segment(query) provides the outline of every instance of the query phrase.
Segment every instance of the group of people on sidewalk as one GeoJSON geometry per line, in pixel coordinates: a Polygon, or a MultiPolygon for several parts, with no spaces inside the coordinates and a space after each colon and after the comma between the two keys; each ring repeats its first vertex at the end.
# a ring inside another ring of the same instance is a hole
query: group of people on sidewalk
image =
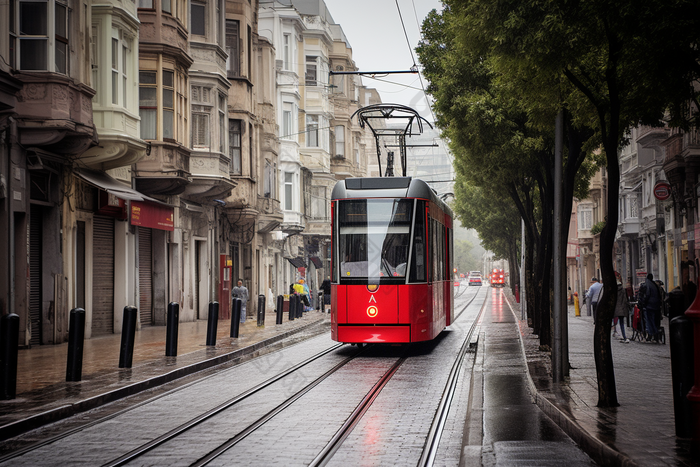
{"type": "MultiPolygon", "coordinates": [[[[659,284],[653,280],[653,274],[649,273],[644,282],[640,285],[637,296],[637,307],[644,316],[645,338],[648,341],[660,342],[660,331],[659,326],[665,293],[659,284]]],[[[620,342],[629,343],[625,328],[625,318],[629,319],[631,305],[630,301],[634,299],[634,292],[630,283],[626,290],[623,286],[620,274],[616,272],[617,286],[617,296],[612,327],[614,337],[618,337],[617,330],[618,322],[620,330],[620,342]]],[[[593,276],[585,296],[589,309],[589,316],[592,312],[595,324],[598,303],[603,293],[603,283],[593,276]]]]}

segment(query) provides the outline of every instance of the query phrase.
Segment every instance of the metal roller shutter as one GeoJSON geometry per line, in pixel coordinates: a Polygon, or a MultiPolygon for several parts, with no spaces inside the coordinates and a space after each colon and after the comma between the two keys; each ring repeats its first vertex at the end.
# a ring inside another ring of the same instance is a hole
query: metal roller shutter
{"type": "Polygon", "coordinates": [[[140,292],[139,301],[139,312],[141,325],[150,325],[153,323],[152,308],[152,231],[148,228],[138,227],[139,243],[139,288],[140,292]]]}
{"type": "Polygon", "coordinates": [[[31,323],[31,328],[30,345],[39,345],[43,342],[41,338],[42,298],[41,287],[42,279],[42,233],[43,227],[42,216],[43,212],[41,207],[36,205],[31,205],[30,211],[29,242],[29,283],[30,287],[29,296],[29,315],[31,323]]]}
{"type": "Polygon", "coordinates": [[[93,221],[93,277],[92,330],[94,335],[113,333],[114,307],[114,218],[99,216],[94,216],[93,221]]]}

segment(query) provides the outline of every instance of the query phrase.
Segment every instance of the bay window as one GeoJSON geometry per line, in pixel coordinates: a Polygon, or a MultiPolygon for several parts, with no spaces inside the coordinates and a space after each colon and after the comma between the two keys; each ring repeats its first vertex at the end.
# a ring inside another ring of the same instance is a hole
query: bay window
{"type": "Polygon", "coordinates": [[[59,0],[36,0],[32,1],[20,0],[11,0],[10,5],[10,63],[19,64],[18,68],[22,70],[35,71],[50,71],[65,74],[69,74],[69,34],[71,13],[66,3],[59,0]]]}

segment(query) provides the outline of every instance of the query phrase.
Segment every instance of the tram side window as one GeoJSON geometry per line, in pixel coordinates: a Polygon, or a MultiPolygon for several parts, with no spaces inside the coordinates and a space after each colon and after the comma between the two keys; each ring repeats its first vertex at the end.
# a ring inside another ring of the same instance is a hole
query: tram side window
{"type": "Polygon", "coordinates": [[[426,257],[426,217],[425,202],[421,201],[417,201],[415,222],[414,223],[413,249],[411,269],[409,279],[410,282],[421,282],[426,281],[427,264],[426,257]]]}

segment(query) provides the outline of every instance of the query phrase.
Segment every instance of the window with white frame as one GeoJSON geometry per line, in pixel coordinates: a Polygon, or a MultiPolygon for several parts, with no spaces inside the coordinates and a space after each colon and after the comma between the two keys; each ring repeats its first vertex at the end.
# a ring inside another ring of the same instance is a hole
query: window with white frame
{"type": "Polygon", "coordinates": [[[230,20],[226,19],[226,52],[228,53],[227,64],[226,63],[228,77],[240,77],[240,48],[239,44],[240,38],[240,23],[236,20],[230,20]]]}
{"type": "Polygon", "coordinates": [[[592,206],[588,205],[584,206],[579,205],[578,212],[578,230],[590,230],[593,225],[593,211],[592,206]]]}
{"type": "Polygon", "coordinates": [[[354,153],[354,160],[356,165],[359,165],[360,161],[360,138],[355,136],[354,141],[354,149],[353,147],[354,153]]]}
{"type": "MultiPolygon", "coordinates": [[[[132,39],[128,37],[123,30],[112,28],[111,45],[111,100],[113,105],[120,105],[127,109],[128,106],[128,68],[131,58],[131,47],[132,39]]],[[[96,45],[97,36],[93,40],[96,45]]],[[[96,35],[96,30],[92,32],[96,35]]]]}
{"type": "Polygon", "coordinates": [[[283,34],[283,70],[290,70],[291,61],[291,57],[292,51],[291,34],[283,34]]]}
{"type": "Polygon", "coordinates": [[[628,203],[627,216],[629,218],[634,219],[639,217],[638,200],[638,193],[633,193],[628,195],[627,199],[628,203]]]}
{"type": "Polygon", "coordinates": [[[231,173],[235,175],[241,175],[242,171],[241,151],[242,131],[242,121],[237,119],[229,119],[229,155],[231,159],[231,173]]]}
{"type": "Polygon", "coordinates": [[[287,140],[295,140],[295,133],[293,125],[293,118],[294,104],[285,102],[283,105],[283,109],[281,133],[280,137],[287,140]]]}
{"type": "Polygon", "coordinates": [[[341,125],[337,125],[339,126],[335,126],[335,156],[339,158],[344,158],[345,150],[345,127],[341,125]]]}
{"type": "Polygon", "coordinates": [[[205,150],[209,150],[210,146],[210,117],[212,109],[211,102],[211,89],[205,86],[197,85],[191,85],[192,116],[192,120],[191,141],[193,149],[205,150]]]}
{"type": "Polygon", "coordinates": [[[171,0],[161,0],[161,7],[162,11],[168,13],[168,14],[172,14],[172,5],[171,0]]]}
{"type": "Polygon", "coordinates": [[[307,129],[306,134],[306,147],[319,147],[319,117],[316,115],[307,115],[306,120],[307,129]]]}
{"type": "Polygon", "coordinates": [[[204,2],[192,0],[190,5],[191,21],[191,30],[190,32],[194,35],[199,35],[204,36],[206,33],[206,7],[204,2]]]}
{"type": "Polygon", "coordinates": [[[293,210],[293,206],[294,180],[294,172],[285,172],[284,199],[284,210],[293,210]]]}
{"type": "Polygon", "coordinates": [[[55,0],[35,1],[13,0],[10,3],[10,14],[11,18],[9,23],[11,63],[17,64],[20,70],[37,71],[50,71],[69,75],[69,37],[71,13],[65,1],[55,0]]]}
{"type": "Polygon", "coordinates": [[[321,187],[315,186],[311,188],[311,212],[312,218],[317,219],[327,219],[327,208],[326,191],[326,187],[320,186],[321,187]]]}
{"type": "Polygon", "coordinates": [[[317,56],[306,56],[306,61],[305,84],[307,86],[318,86],[317,77],[317,56]]]}

